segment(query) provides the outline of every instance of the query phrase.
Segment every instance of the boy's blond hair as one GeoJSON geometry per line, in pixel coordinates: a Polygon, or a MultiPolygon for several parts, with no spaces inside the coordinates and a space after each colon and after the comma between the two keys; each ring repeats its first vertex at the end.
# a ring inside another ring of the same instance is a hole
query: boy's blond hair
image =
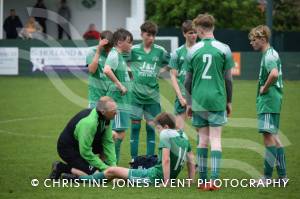
{"type": "Polygon", "coordinates": [[[249,39],[252,40],[256,38],[265,38],[268,43],[271,36],[271,32],[268,26],[264,25],[260,25],[256,27],[251,29],[251,30],[248,36],[249,39]]]}

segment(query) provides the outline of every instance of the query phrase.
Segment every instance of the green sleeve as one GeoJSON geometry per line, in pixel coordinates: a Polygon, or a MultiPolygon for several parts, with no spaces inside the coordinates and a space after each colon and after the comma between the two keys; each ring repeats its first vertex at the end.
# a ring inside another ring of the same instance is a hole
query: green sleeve
{"type": "Polygon", "coordinates": [[[160,134],[160,137],[159,148],[166,148],[171,149],[171,145],[170,138],[168,134],[168,131],[164,130],[166,131],[162,131],[160,134]]]}
{"type": "Polygon", "coordinates": [[[118,52],[116,50],[112,50],[108,55],[106,60],[105,65],[109,65],[111,68],[111,69],[115,71],[118,67],[118,59],[119,61],[118,52]]]}
{"type": "Polygon", "coordinates": [[[176,51],[173,51],[175,52],[171,53],[169,64],[169,66],[170,68],[178,70],[178,56],[176,51]]]}
{"type": "Polygon", "coordinates": [[[225,70],[231,69],[235,65],[234,62],[232,55],[232,53],[229,47],[229,46],[226,45],[225,56],[225,70]]]}
{"type": "Polygon", "coordinates": [[[271,54],[267,54],[265,57],[265,64],[264,64],[266,69],[268,72],[269,73],[272,69],[277,68],[277,60],[276,56],[275,56],[271,54]]]}
{"type": "Polygon", "coordinates": [[[163,47],[162,52],[162,58],[161,56],[162,62],[160,63],[162,63],[161,67],[163,67],[167,65],[168,65],[170,59],[170,55],[163,47]]]}
{"type": "Polygon", "coordinates": [[[192,56],[191,52],[188,51],[186,58],[186,64],[187,62],[186,67],[186,71],[192,73],[193,73],[192,65],[191,64],[192,56]]]}
{"type": "Polygon", "coordinates": [[[188,143],[188,147],[187,152],[191,152],[191,145],[189,141],[188,143]]]}
{"type": "Polygon", "coordinates": [[[87,56],[86,57],[86,65],[91,64],[93,60],[95,53],[94,49],[90,49],[88,52],[87,56]]]}
{"type": "Polygon", "coordinates": [[[97,130],[95,125],[93,125],[85,123],[79,123],[76,127],[75,132],[75,136],[76,134],[79,144],[79,150],[80,154],[90,165],[95,167],[99,169],[101,171],[102,171],[109,167],[97,156],[97,155],[92,152],[92,144],[96,130],[97,130]]]}
{"type": "Polygon", "coordinates": [[[103,148],[104,154],[106,158],[106,163],[110,166],[116,166],[116,160],[115,145],[113,139],[112,133],[112,129],[111,124],[106,128],[104,135],[103,136],[103,140],[102,145],[103,143],[103,148]]]}

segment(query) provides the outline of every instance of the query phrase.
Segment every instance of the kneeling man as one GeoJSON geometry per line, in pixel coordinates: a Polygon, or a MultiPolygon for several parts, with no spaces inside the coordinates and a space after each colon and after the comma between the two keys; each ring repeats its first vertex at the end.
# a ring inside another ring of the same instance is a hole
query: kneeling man
{"type": "Polygon", "coordinates": [[[57,145],[57,150],[59,155],[65,163],[57,161],[53,163],[51,173],[49,177],[51,179],[59,179],[62,173],[71,173],[78,176],[85,175],[89,175],[93,174],[97,171],[103,171],[110,166],[116,166],[116,157],[114,143],[112,136],[112,131],[110,125],[110,120],[114,118],[117,109],[116,104],[112,98],[105,96],[98,101],[96,108],[90,109],[85,109],[75,115],[69,122],[59,137],[57,145]]]}

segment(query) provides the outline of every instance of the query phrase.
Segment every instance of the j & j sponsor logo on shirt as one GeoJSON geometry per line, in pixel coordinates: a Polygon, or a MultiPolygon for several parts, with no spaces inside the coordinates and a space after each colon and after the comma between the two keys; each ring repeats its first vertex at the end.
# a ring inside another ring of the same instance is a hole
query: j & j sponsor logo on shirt
{"type": "Polygon", "coordinates": [[[157,62],[159,59],[160,58],[156,56],[152,58],[152,60],[153,62],[157,62]]]}

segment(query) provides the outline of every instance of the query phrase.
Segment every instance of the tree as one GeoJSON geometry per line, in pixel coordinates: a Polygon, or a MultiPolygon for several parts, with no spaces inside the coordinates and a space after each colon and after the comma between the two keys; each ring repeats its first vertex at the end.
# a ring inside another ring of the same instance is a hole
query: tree
{"type": "MultiPolygon", "coordinates": [[[[201,13],[208,13],[213,15],[216,19],[216,27],[218,28],[235,29],[248,31],[253,27],[265,23],[265,9],[262,13],[257,0],[213,0],[215,1],[207,0],[146,0],[146,13],[147,19],[152,20],[157,23],[161,27],[180,27],[182,22],[187,19],[192,19],[201,13]]],[[[274,0],[274,29],[283,31],[292,30],[300,30],[299,21],[299,10],[300,4],[296,5],[298,1],[288,0],[274,0]]]]}

